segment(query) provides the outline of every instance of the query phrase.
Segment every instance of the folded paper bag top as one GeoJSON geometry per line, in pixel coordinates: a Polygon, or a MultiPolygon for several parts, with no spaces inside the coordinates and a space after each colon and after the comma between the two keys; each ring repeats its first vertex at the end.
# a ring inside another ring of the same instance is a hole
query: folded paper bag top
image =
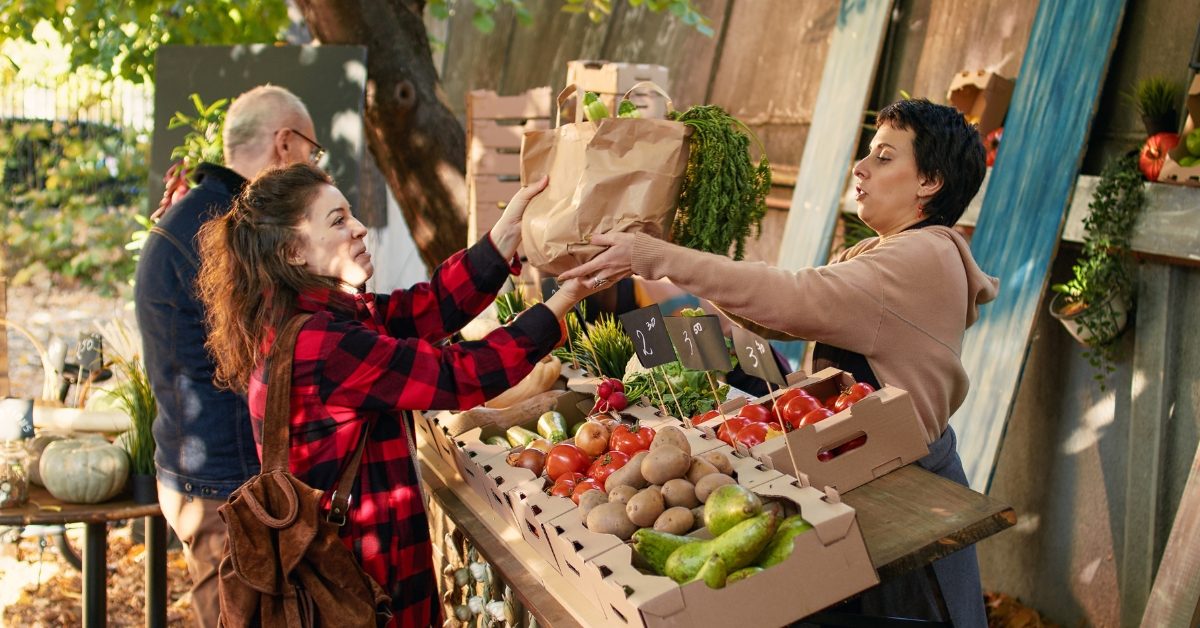
{"type": "MultiPolygon", "coordinates": [[[[541,271],[557,275],[585,262],[600,252],[602,248],[586,244],[591,234],[607,232],[643,232],[662,238],[669,234],[688,160],[688,138],[692,129],[680,122],[635,118],[607,118],[599,122],[581,121],[582,107],[577,107],[577,121],[551,129],[526,132],[521,151],[521,177],[523,185],[548,173],[550,182],[545,190],[529,202],[522,223],[522,243],[529,262],[541,271]]],[[[571,84],[558,96],[559,109],[577,90],[571,84]]],[[[666,98],[666,94],[653,83],[638,83],[630,91],[649,86],[666,98]]]]}

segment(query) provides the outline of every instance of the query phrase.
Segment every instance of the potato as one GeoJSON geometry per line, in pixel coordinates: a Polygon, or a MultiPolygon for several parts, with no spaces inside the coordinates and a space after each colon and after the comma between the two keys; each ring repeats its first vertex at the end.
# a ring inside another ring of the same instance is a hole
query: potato
{"type": "Polygon", "coordinates": [[[618,502],[623,504],[627,504],[630,498],[637,494],[638,489],[628,485],[620,485],[613,488],[608,495],[608,501],[613,502],[618,502]]]}
{"type": "Polygon", "coordinates": [[[592,489],[587,491],[580,497],[578,506],[580,511],[580,516],[585,520],[592,509],[597,506],[608,502],[609,498],[603,491],[596,489],[592,489]]]}
{"type": "Polygon", "coordinates": [[[586,521],[587,528],[592,532],[606,534],[612,534],[623,540],[628,540],[639,527],[630,521],[626,513],[625,504],[609,502],[595,506],[588,514],[586,521]]]}
{"type": "Polygon", "coordinates": [[[669,508],[676,507],[692,508],[696,506],[700,503],[696,496],[694,485],[686,479],[680,478],[669,481],[662,486],[662,494],[665,505],[669,508]]]}
{"type": "Polygon", "coordinates": [[[709,495],[717,488],[723,485],[737,483],[731,476],[717,473],[704,476],[695,486],[696,496],[700,502],[705,503],[709,495]]]}
{"type": "Polygon", "coordinates": [[[657,430],[655,437],[651,444],[650,449],[652,451],[660,447],[670,445],[676,447],[689,455],[691,454],[690,444],[687,438],[680,428],[670,425],[657,430]]]}
{"type": "Polygon", "coordinates": [[[692,530],[695,520],[692,510],[682,507],[674,507],[666,509],[654,522],[654,530],[679,535],[684,535],[692,530]]]}
{"type": "Polygon", "coordinates": [[[656,486],[650,486],[640,491],[630,499],[626,505],[626,513],[630,521],[639,527],[652,527],[664,510],[664,502],[660,488],[656,486]]]}
{"type": "Polygon", "coordinates": [[[733,471],[732,463],[727,455],[723,452],[714,450],[705,453],[699,456],[711,464],[721,473],[728,475],[732,475],[733,471]]]}
{"type": "Polygon", "coordinates": [[[698,483],[701,478],[710,474],[719,473],[719,471],[712,463],[701,457],[696,457],[691,462],[685,478],[694,485],[698,483]]]}
{"type": "Polygon", "coordinates": [[[605,489],[610,495],[615,487],[622,486],[629,486],[639,490],[649,484],[643,476],[641,469],[643,461],[649,456],[649,451],[642,451],[633,456],[630,461],[609,476],[605,483],[605,489]]]}
{"type": "Polygon", "coordinates": [[[670,480],[682,477],[687,473],[691,459],[689,455],[673,445],[664,445],[649,452],[648,456],[641,462],[641,475],[648,483],[661,485],[670,480]]]}

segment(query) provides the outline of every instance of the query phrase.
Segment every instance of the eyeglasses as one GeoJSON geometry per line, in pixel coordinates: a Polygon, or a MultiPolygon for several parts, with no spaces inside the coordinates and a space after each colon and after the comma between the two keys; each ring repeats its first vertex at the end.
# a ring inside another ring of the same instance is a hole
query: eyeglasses
{"type": "Polygon", "coordinates": [[[287,130],[295,134],[312,145],[313,149],[309,155],[310,164],[317,165],[326,153],[324,147],[314,140],[304,134],[293,128],[288,128],[287,130]]]}

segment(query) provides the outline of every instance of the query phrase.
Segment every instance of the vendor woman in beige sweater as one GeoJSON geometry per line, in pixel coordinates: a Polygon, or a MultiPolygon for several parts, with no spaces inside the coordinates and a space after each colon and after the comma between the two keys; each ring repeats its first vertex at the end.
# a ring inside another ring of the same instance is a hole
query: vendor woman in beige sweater
{"type": "MultiPolygon", "coordinates": [[[[927,434],[932,453],[918,464],[944,477],[967,484],[948,419],[966,396],[969,382],[959,356],[964,330],[978,318],[978,305],[995,299],[999,282],[979,269],[963,237],[951,229],[980,187],[985,171],[984,149],[977,132],[955,109],[921,100],[902,100],[881,110],[869,154],[854,166],[858,216],[880,236],[862,241],[825,266],[792,271],[687,249],[641,234],[610,233],[593,236],[591,243],[610,247],[590,262],[562,275],[562,279],[585,278],[595,282],[633,272],[647,279],[667,278],[681,288],[713,302],[736,321],[774,338],[814,340],[813,370],[834,365],[853,374],[858,381],[893,385],[909,392],[927,434]]],[[[862,613],[954,622],[954,626],[986,626],[978,566],[972,546],[904,578],[883,584],[861,597],[862,613]]]]}

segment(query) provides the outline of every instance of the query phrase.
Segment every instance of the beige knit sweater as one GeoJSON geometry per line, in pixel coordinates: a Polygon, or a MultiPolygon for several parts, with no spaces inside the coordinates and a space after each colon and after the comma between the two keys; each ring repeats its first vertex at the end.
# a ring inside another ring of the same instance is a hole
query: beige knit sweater
{"type": "Polygon", "coordinates": [[[905,231],[890,237],[865,239],[828,265],[793,272],[758,262],[742,262],[669,244],[644,234],[637,234],[632,255],[633,272],[648,279],[669,278],[676,286],[714,303],[738,322],[770,338],[814,340],[864,355],[881,384],[895,386],[909,392],[930,442],[939,437],[968,392],[969,380],[959,357],[964,330],[978,318],[978,305],[995,299],[999,281],[985,274],[974,261],[966,241],[953,229],[937,226],[905,231]]]}

